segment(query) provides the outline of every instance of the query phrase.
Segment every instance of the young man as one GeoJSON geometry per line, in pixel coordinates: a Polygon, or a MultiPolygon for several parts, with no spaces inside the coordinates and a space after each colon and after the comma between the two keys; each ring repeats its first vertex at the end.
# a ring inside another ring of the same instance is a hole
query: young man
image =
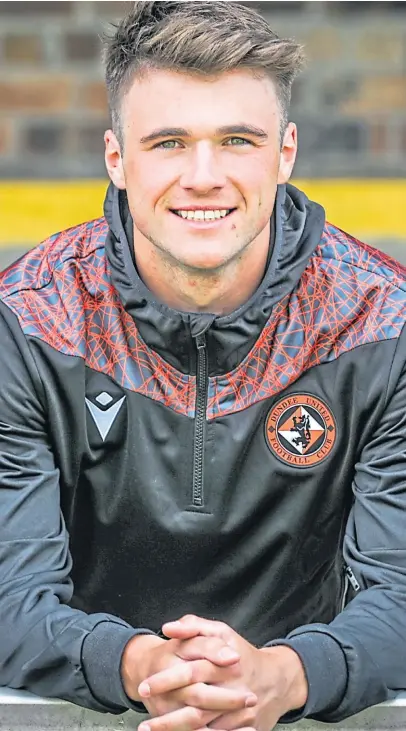
{"type": "Polygon", "coordinates": [[[0,567],[0,683],[114,713],[144,705],[152,717],[142,725],[152,731],[247,728],[268,731],[282,716],[336,721],[390,697],[406,685],[406,486],[405,271],[394,261],[326,222],[323,209],[288,183],[296,156],[297,132],[287,118],[291,84],[302,62],[301,49],[293,42],[279,39],[253,10],[230,2],[137,2],[107,47],[107,82],[113,125],[105,136],[109,188],[103,217],[55,235],[7,269],[1,280],[0,567]]]}

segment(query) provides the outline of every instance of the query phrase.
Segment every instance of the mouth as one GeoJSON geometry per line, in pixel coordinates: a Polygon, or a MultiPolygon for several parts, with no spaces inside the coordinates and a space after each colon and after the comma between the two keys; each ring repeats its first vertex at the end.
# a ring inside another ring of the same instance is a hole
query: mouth
{"type": "Polygon", "coordinates": [[[173,214],[187,222],[197,223],[201,225],[217,223],[229,217],[237,208],[228,208],[226,209],[170,209],[173,214]]]}

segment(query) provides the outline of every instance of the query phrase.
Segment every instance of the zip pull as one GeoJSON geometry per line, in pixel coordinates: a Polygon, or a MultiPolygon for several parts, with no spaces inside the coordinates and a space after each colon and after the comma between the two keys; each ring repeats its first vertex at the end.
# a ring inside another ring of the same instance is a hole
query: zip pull
{"type": "Polygon", "coordinates": [[[201,333],[195,337],[196,342],[196,346],[198,350],[202,350],[206,348],[206,342],[205,333],[201,333]]]}
{"type": "Polygon", "coordinates": [[[207,332],[213,323],[216,316],[213,314],[206,313],[202,314],[189,315],[188,319],[190,331],[191,336],[196,340],[207,332]]]}
{"type": "Polygon", "coordinates": [[[348,579],[354,591],[357,592],[361,590],[361,587],[354,574],[352,570],[349,566],[346,566],[345,572],[348,577],[348,579]]]}

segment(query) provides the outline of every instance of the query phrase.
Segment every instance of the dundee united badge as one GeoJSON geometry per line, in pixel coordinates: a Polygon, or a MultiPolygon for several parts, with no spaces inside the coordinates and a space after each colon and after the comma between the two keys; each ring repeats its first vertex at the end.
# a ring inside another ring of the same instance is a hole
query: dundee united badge
{"type": "Polygon", "coordinates": [[[334,445],[336,437],[336,426],[333,414],[323,401],[316,397],[309,394],[292,394],[277,402],[270,411],[267,417],[265,425],[265,432],[267,443],[272,452],[283,462],[298,467],[309,467],[320,463],[329,455],[334,445]]]}

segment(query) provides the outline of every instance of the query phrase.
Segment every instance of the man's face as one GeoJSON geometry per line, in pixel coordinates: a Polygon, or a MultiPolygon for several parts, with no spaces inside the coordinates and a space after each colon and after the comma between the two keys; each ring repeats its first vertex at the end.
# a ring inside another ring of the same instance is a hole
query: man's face
{"type": "Polygon", "coordinates": [[[126,189],[134,226],[135,248],[151,244],[169,262],[190,269],[217,270],[239,256],[262,233],[267,235],[278,183],[286,182],[290,176],[296,154],[296,128],[289,124],[281,151],[280,134],[280,114],[273,82],[268,78],[259,78],[249,71],[235,70],[209,79],[163,70],[153,70],[136,79],[123,101],[121,115],[125,150],[121,154],[114,133],[106,132],[106,163],[111,178],[118,187],[126,189]]]}

